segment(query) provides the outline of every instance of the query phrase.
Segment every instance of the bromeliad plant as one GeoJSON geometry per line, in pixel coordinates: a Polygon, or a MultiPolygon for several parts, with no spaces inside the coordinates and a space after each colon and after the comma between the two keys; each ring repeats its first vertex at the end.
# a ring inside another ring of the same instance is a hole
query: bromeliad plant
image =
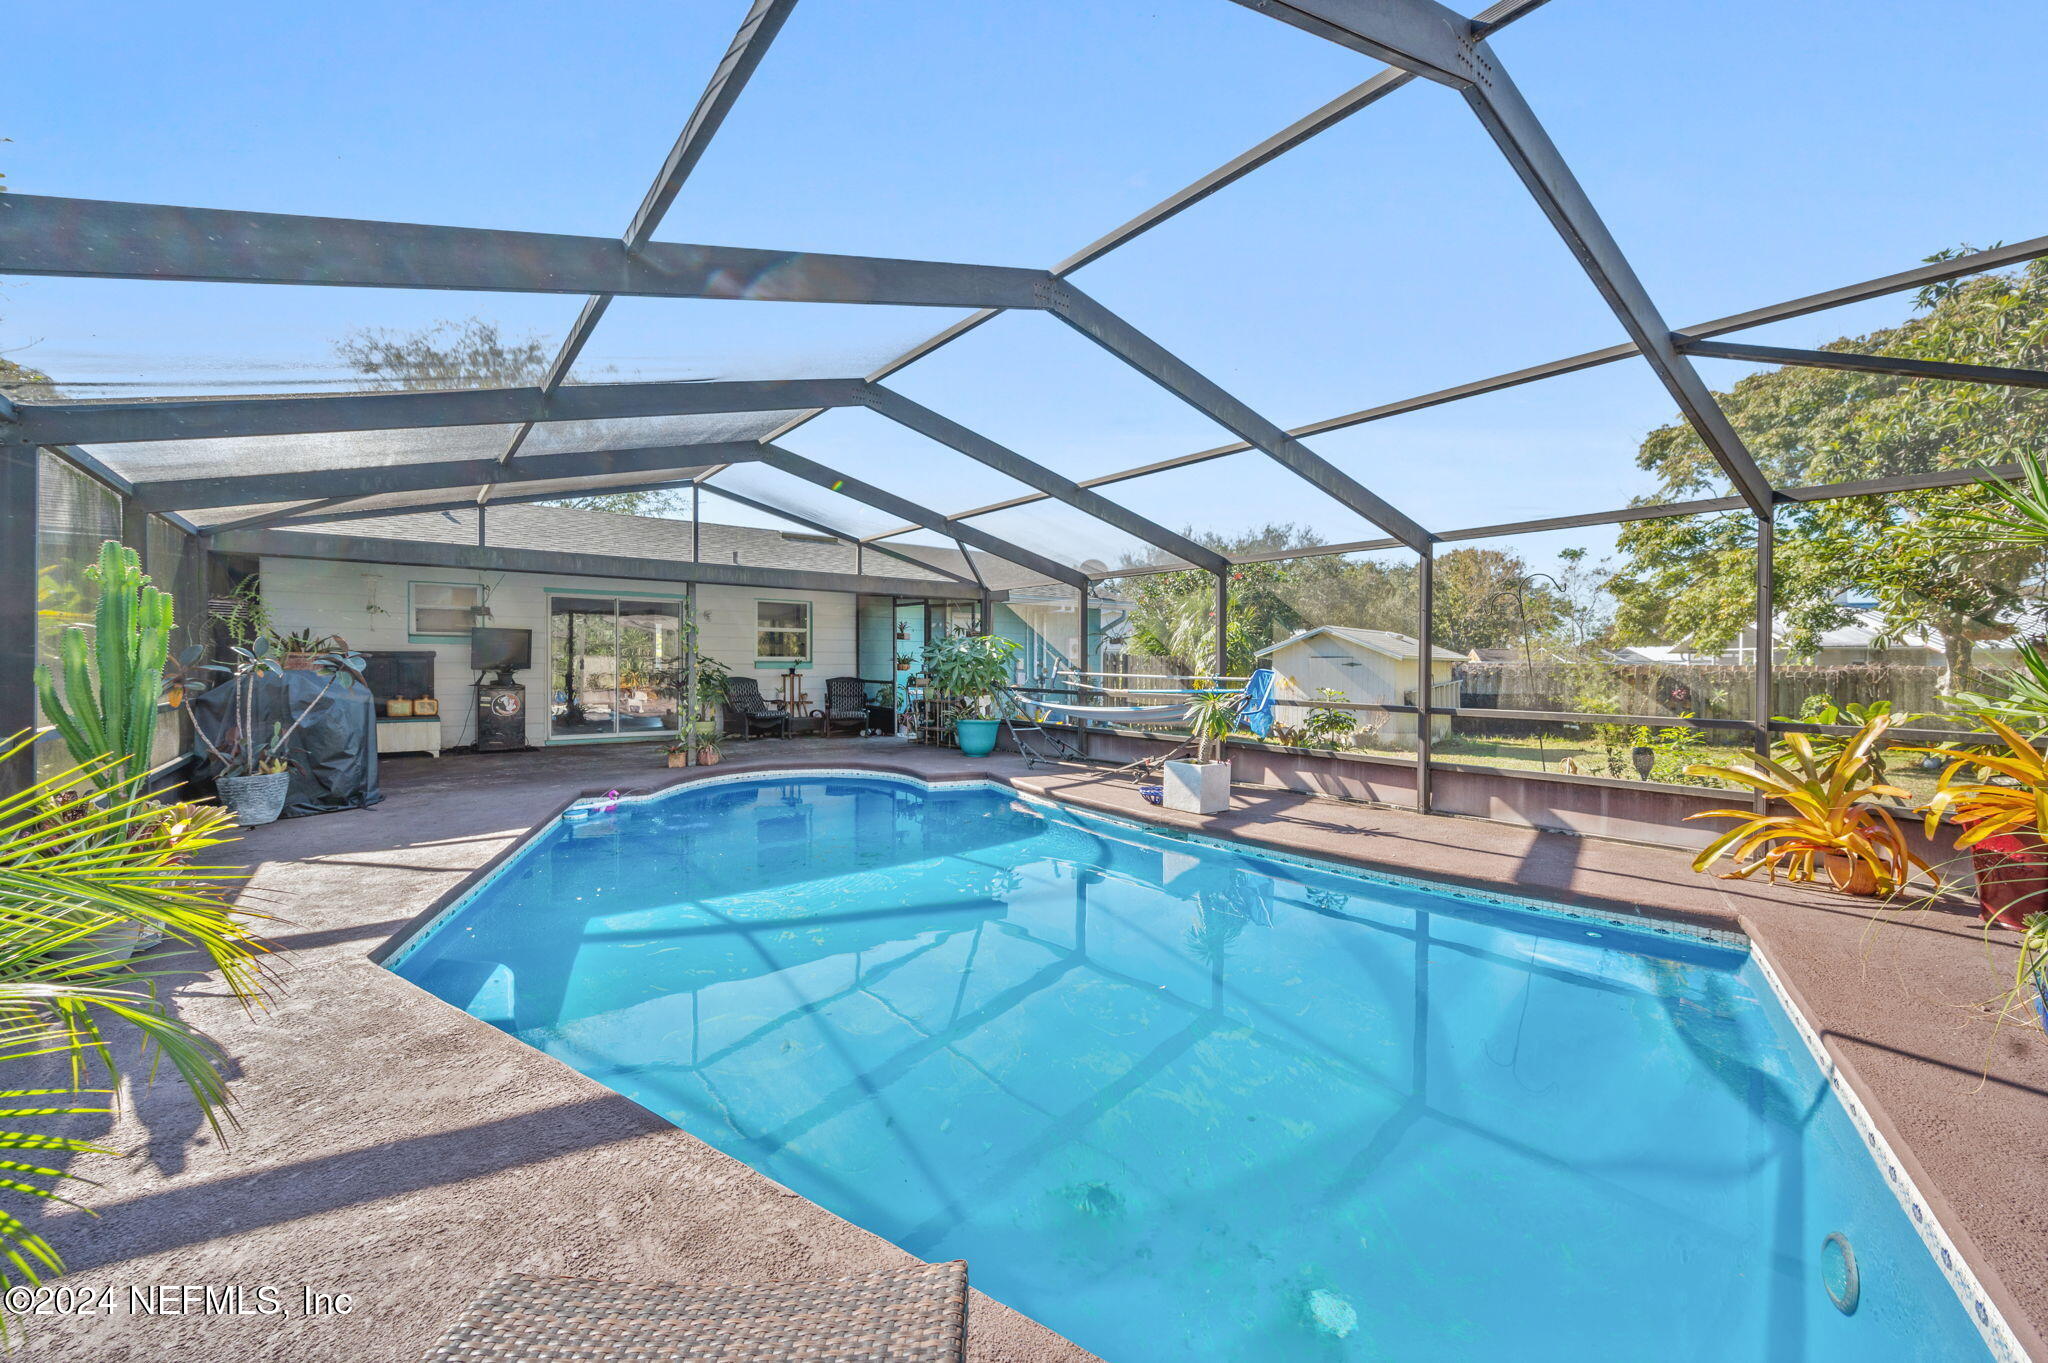
{"type": "Polygon", "coordinates": [[[1988,744],[1953,743],[1936,748],[1912,749],[1949,760],[1925,809],[1926,831],[1933,836],[1944,814],[1964,828],[1954,844],[1961,851],[1998,835],[2034,832],[2048,827],[2048,756],[2003,720],[1987,711],[1976,716],[2006,745],[2003,753],[1988,744]]]}
{"type": "MultiPolygon", "coordinates": [[[[138,929],[167,938],[178,948],[200,952],[235,996],[251,1006],[262,997],[261,944],[252,931],[254,916],[227,903],[222,892],[244,873],[199,860],[229,837],[226,813],[204,807],[159,805],[141,794],[141,777],[113,775],[114,760],[98,758],[0,800],[0,1125],[0,1198],[76,1204],[58,1190],[71,1177],[57,1159],[109,1152],[85,1140],[15,1126],[38,1119],[107,1114],[122,1075],[121,1032],[137,1034],[143,1044],[134,1076],[145,1081],[165,1061],[195,1099],[218,1137],[232,1118],[218,1050],[210,1040],[172,1012],[159,988],[172,971],[127,956],[138,929]]],[[[57,1250],[18,1217],[0,1206],[0,1289],[40,1282],[65,1271],[57,1250]]],[[[0,762],[23,752],[34,738],[23,733],[0,742],[0,762]]],[[[0,1304],[0,1334],[9,1314],[0,1304]]]]}
{"type": "Polygon", "coordinates": [[[1704,872],[1726,854],[1734,859],[1727,878],[1748,878],[1762,870],[1773,883],[1781,873],[1794,884],[1822,879],[1849,893],[1891,895],[1904,887],[1917,872],[1939,886],[1939,874],[1908,847],[1905,833],[1890,810],[1878,800],[1906,800],[1907,792],[1881,782],[1870,758],[1891,724],[1889,715],[1871,718],[1830,756],[1819,755],[1807,734],[1789,734],[1783,741],[1784,758],[1743,754],[1744,766],[1690,766],[1686,772],[1755,791],[1765,797],[1766,811],[1719,809],[1691,815],[1691,819],[1724,818],[1738,821],[1695,856],[1693,869],[1704,872]]]}

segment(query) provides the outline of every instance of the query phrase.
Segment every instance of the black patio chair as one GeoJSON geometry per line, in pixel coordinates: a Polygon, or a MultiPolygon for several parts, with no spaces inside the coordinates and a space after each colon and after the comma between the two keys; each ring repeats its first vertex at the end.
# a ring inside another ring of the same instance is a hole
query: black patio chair
{"type": "Polygon", "coordinates": [[[870,727],[865,697],[865,685],[860,678],[851,676],[829,678],[826,683],[822,725],[822,733],[829,736],[836,726],[860,735],[868,732],[870,727]]]}
{"type": "Polygon", "coordinates": [[[790,737],[792,717],[784,711],[770,705],[761,694],[758,681],[745,677],[728,678],[726,686],[725,710],[747,737],[751,738],[761,734],[772,734],[786,739],[790,737]]]}

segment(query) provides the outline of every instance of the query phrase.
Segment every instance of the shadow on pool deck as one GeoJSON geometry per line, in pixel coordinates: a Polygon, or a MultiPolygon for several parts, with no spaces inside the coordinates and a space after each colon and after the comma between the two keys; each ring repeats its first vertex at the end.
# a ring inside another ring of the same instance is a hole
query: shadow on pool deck
{"type": "MultiPolygon", "coordinates": [[[[288,953],[271,1007],[249,1016],[201,980],[182,987],[178,1007],[214,1033],[237,1063],[242,1128],[223,1149],[174,1087],[161,1082],[108,1131],[107,1143],[134,1154],[79,1162],[98,1219],[57,1208],[42,1225],[79,1270],[70,1286],[115,1289],[113,1314],[28,1320],[26,1358],[97,1363],[203,1357],[211,1363],[285,1359],[413,1360],[488,1279],[513,1271],[711,1283],[838,1275],[901,1262],[903,1253],[720,1155],[632,1103],[380,969],[368,954],[575,794],[781,766],[872,765],[944,779],[985,775],[1100,810],[1449,881],[1747,929],[1757,938],[1868,1099],[1909,1168],[2027,1343],[2048,1318],[2048,1233],[2035,1209],[2048,1158],[2048,1044],[2018,1027],[1993,1037],[1977,1002],[2010,976],[2009,942],[1987,951],[1969,915],[1936,911],[1871,924],[1867,908],[1824,896],[1694,876],[1684,854],[1243,788],[1230,811],[1209,820],[1154,809],[1094,768],[1027,769],[1015,758],[969,759],[879,739],[737,743],[715,771],[669,772],[653,748],[627,746],[387,762],[381,806],[256,829],[234,849],[255,870],[249,892],[277,917],[267,934],[288,953]],[[285,1316],[134,1316],[125,1308],[128,1287],[167,1283],[280,1288],[293,1311],[285,1316]],[[296,1310],[300,1289],[353,1295],[351,1314],[307,1317],[296,1310]]],[[[979,1362],[1085,1360],[1088,1355],[1011,1311],[976,1297],[971,1354],[979,1362]]]]}

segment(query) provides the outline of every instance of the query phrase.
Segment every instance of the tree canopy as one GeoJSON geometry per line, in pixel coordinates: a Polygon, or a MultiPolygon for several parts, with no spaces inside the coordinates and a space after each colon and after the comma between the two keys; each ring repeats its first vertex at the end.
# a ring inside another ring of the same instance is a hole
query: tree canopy
{"type": "MultiPolygon", "coordinates": [[[[549,365],[551,351],[538,337],[504,338],[496,324],[476,317],[462,321],[444,320],[415,333],[397,333],[382,329],[364,329],[348,334],[334,345],[336,356],[374,390],[418,390],[531,386],[542,383],[549,365]]],[[[680,495],[671,489],[568,496],[552,499],[547,504],[638,515],[661,515],[678,509],[680,495]]]]}
{"type": "MultiPolygon", "coordinates": [[[[1943,636],[1951,686],[1969,676],[1974,644],[2011,636],[2018,627],[2018,605],[2042,570],[2038,550],[1961,548],[1947,530],[1959,512],[1983,505],[1984,491],[1973,487],[1790,503],[1778,510],[1774,551],[1775,599],[1782,641],[1796,653],[1811,651],[1817,634],[1851,619],[1844,598],[1873,599],[1892,637],[1923,628],[1943,636]]],[[[2048,447],[2048,392],[2013,387],[1790,366],[1741,378],[1720,398],[1731,420],[1774,485],[1786,488],[2009,463],[2048,447]]],[[[1635,521],[1618,536],[1625,562],[1610,586],[1619,604],[1619,634],[1718,650],[1734,639],[1753,617],[1754,524],[1746,514],[1635,521]]],[[[1916,295],[1914,315],[1895,327],[1835,340],[1822,348],[1866,354],[2048,369],[2048,262],[2037,260],[2016,271],[1939,284],[1916,295]]],[[[1647,503],[1725,494],[1721,472],[1690,426],[1678,422],[1649,433],[1637,461],[1659,480],[1647,503]]]]}
{"type": "MultiPolygon", "coordinates": [[[[1412,555],[1323,555],[1235,565],[1229,572],[1228,660],[1232,675],[1244,675],[1257,666],[1256,652],[1302,629],[1331,625],[1375,629],[1413,636],[1418,628],[1418,569],[1412,555]]],[[[1557,631],[1575,612],[1562,589],[1536,581],[1519,555],[1499,550],[1463,548],[1441,552],[1436,559],[1434,645],[1450,652],[1512,646],[1524,638],[1524,620],[1533,635],[1557,631]]],[[[1214,668],[1214,579],[1203,570],[1117,578],[1109,588],[1133,605],[1128,621],[1130,654],[1167,661],[1176,673],[1205,676],[1214,668]]],[[[1230,556],[1313,548],[1321,541],[1306,527],[1275,523],[1235,537],[1187,528],[1187,536],[1230,556]]]]}

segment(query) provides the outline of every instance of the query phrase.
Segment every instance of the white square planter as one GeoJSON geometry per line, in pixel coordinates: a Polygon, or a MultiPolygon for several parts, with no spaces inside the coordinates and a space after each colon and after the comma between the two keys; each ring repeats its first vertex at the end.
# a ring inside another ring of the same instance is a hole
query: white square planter
{"type": "Polygon", "coordinates": [[[1164,764],[1163,785],[1163,805],[1170,809],[1201,814],[1215,814],[1228,808],[1230,797],[1230,764],[1226,761],[1204,763],[1169,761],[1164,764]]]}

